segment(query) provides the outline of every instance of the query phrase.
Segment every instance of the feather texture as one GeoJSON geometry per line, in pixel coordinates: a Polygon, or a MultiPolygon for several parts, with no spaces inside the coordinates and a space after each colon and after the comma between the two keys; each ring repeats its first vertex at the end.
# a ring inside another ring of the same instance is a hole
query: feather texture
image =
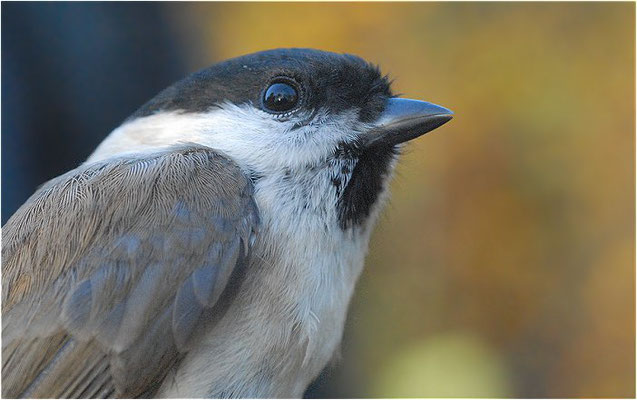
{"type": "Polygon", "coordinates": [[[16,213],[3,228],[2,269],[3,356],[2,373],[2,397],[90,397],[151,395],[180,352],[186,352],[188,340],[200,325],[203,310],[212,308],[223,293],[234,269],[248,254],[239,248],[250,243],[259,222],[250,182],[232,161],[208,148],[194,145],[178,145],[152,154],[124,156],[84,165],[43,185],[16,213]]]}

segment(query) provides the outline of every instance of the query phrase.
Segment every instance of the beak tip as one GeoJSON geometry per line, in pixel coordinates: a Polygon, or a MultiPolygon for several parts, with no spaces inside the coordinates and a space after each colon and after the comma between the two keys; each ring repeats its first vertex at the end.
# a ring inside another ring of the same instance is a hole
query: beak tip
{"type": "Polygon", "coordinates": [[[453,117],[455,113],[451,110],[445,107],[435,105],[441,109],[440,115],[448,116],[450,119],[453,118],[453,117]]]}
{"type": "Polygon", "coordinates": [[[450,121],[453,117],[453,113],[447,113],[445,114],[441,114],[431,117],[431,119],[429,123],[428,130],[433,130],[445,124],[450,121]]]}

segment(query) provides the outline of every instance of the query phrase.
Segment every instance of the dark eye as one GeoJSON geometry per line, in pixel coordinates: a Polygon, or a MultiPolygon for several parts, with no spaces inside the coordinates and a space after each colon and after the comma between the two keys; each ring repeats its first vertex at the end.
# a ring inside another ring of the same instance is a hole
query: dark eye
{"type": "Polygon", "coordinates": [[[291,110],[297,105],[299,98],[298,92],[296,88],[290,84],[283,82],[278,82],[270,85],[264,94],[263,103],[267,110],[275,112],[283,112],[291,110]]]}

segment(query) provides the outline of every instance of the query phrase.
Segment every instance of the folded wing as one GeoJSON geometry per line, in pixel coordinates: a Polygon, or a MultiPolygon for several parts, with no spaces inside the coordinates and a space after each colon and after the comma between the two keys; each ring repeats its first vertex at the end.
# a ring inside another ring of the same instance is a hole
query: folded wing
{"type": "Polygon", "coordinates": [[[249,254],[249,247],[259,222],[250,182],[233,162],[210,149],[193,145],[180,145],[158,153],[110,159],[81,167],[47,183],[30,198],[4,226],[2,242],[2,397],[99,397],[152,395],[179,354],[188,351],[189,340],[210,314],[230,293],[249,254]]]}

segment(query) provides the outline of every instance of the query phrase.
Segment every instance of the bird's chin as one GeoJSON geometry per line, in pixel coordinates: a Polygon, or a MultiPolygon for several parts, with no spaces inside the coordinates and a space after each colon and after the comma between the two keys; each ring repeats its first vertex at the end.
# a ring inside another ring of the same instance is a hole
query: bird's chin
{"type": "Polygon", "coordinates": [[[395,160],[399,154],[400,145],[380,144],[362,149],[357,150],[357,161],[350,178],[337,203],[339,224],[343,230],[363,226],[372,214],[379,201],[381,195],[386,189],[386,182],[389,178],[395,160]]]}

